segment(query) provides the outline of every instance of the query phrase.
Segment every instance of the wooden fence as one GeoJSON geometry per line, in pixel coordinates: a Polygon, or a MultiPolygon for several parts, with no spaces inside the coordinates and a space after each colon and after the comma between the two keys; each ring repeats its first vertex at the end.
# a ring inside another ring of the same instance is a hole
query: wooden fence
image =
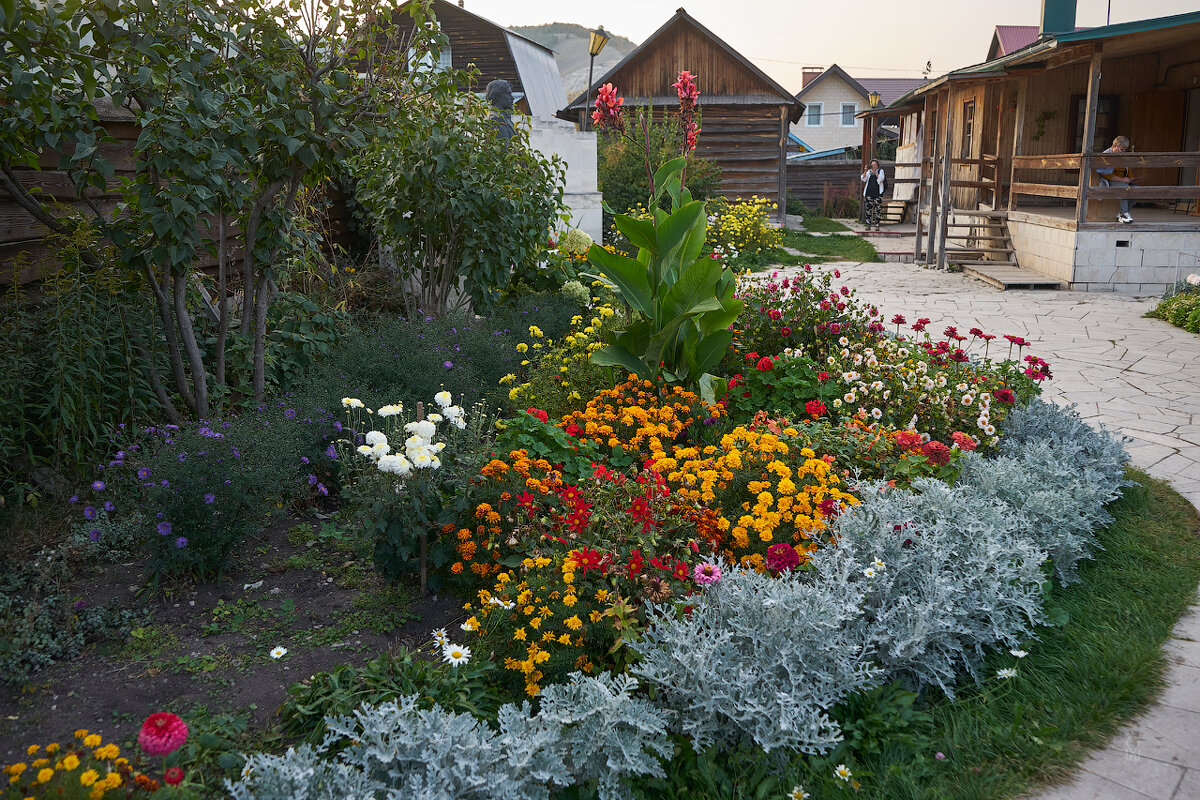
{"type": "MultiPolygon", "coordinates": [[[[860,179],[863,169],[861,161],[827,160],[789,162],[787,178],[788,197],[800,199],[810,209],[820,208],[825,196],[825,189],[827,185],[840,191],[850,190],[854,196],[861,194],[862,186],[860,179]]],[[[891,185],[894,174],[894,162],[881,162],[888,179],[888,197],[891,193],[891,185]]]]}

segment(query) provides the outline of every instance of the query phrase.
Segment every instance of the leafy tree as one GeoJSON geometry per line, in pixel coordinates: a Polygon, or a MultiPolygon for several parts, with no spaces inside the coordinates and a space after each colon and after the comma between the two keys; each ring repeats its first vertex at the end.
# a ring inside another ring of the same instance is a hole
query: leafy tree
{"type": "MultiPolygon", "coordinates": [[[[405,112],[424,97],[454,93],[455,75],[403,69],[405,52],[434,52],[446,42],[431,20],[428,0],[410,3],[415,33],[410,41],[396,42],[378,24],[370,0],[215,0],[203,4],[187,0],[5,0],[0,3],[0,24],[7,32],[0,54],[0,186],[50,230],[64,234],[74,223],[17,180],[16,167],[37,168],[41,159],[56,153],[106,246],[115,245],[122,263],[142,276],[159,315],[173,389],[192,413],[209,416],[214,387],[227,388],[225,349],[237,313],[237,335],[252,340],[252,393],[260,399],[265,387],[265,343],[276,265],[303,241],[293,233],[298,192],[330,177],[339,161],[382,133],[405,125],[405,112]],[[135,173],[119,187],[121,202],[116,215],[106,214],[90,194],[112,182],[115,170],[102,145],[113,142],[97,118],[98,101],[129,109],[141,130],[134,152],[135,173]],[[214,255],[217,263],[217,325],[208,359],[189,308],[189,277],[214,255]],[[241,303],[231,302],[231,288],[240,283],[241,303]]],[[[152,373],[153,389],[170,417],[179,417],[166,386],[152,373]]]]}

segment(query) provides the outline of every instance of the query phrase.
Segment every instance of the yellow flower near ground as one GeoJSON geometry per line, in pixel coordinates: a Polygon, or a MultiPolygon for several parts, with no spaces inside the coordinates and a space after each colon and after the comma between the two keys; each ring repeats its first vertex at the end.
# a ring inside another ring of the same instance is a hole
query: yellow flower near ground
{"type": "Polygon", "coordinates": [[[55,771],[50,768],[44,768],[37,774],[36,783],[41,783],[43,784],[48,782],[53,778],[55,771]]]}
{"type": "Polygon", "coordinates": [[[83,745],[90,748],[98,747],[102,742],[102,737],[96,734],[91,734],[83,738],[83,745]]]}
{"type": "Polygon", "coordinates": [[[62,761],[63,769],[66,771],[72,771],[80,765],[80,761],[78,757],[73,754],[68,754],[62,761]]]}
{"type": "Polygon", "coordinates": [[[93,769],[89,769],[81,774],[79,778],[80,784],[84,786],[92,786],[99,779],[99,775],[97,771],[93,769]]]}

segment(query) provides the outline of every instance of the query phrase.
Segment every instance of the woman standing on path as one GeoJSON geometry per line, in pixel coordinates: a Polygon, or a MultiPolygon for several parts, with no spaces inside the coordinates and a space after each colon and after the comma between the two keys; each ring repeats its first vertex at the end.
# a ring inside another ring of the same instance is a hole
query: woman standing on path
{"type": "Polygon", "coordinates": [[[861,180],[864,184],[863,196],[865,221],[868,230],[873,226],[875,230],[879,230],[882,197],[886,189],[886,179],[885,174],[878,160],[872,159],[867,169],[861,176],[861,180]]]}

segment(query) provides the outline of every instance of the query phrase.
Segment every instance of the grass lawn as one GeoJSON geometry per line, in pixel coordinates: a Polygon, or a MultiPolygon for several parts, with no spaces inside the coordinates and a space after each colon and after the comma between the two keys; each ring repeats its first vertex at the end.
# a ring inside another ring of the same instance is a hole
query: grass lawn
{"type": "MultiPolygon", "coordinates": [[[[736,267],[760,270],[774,266],[791,266],[839,261],[866,262],[877,262],[881,260],[873,246],[859,236],[847,235],[816,235],[807,231],[803,232],[786,229],[782,231],[781,246],[739,261],[736,267]],[[800,255],[786,251],[784,247],[797,251],[800,255]]],[[[840,224],[824,218],[819,218],[839,227],[840,224]]]]}
{"type": "Polygon", "coordinates": [[[932,719],[909,746],[899,745],[864,762],[875,776],[864,796],[880,798],[1009,798],[1034,784],[1066,778],[1089,749],[1098,747],[1156,697],[1166,665],[1161,648],[1175,622],[1193,601],[1200,576],[1200,518],[1190,503],[1163,483],[1133,469],[1129,476],[1136,481],[1110,509],[1116,521],[1098,535],[1104,549],[1081,572],[1082,581],[1064,589],[1056,587],[1049,606],[1066,617],[1062,626],[1044,629],[1039,640],[1029,643],[1027,657],[1017,660],[1006,653],[992,660],[988,683],[961,695],[955,703],[939,697],[926,705],[932,719]],[[1018,676],[1004,681],[993,678],[996,669],[1016,666],[1018,676]]]}
{"type": "Polygon", "coordinates": [[[841,223],[831,218],[813,215],[811,216],[805,216],[803,224],[806,231],[813,232],[841,232],[851,230],[841,223]]]}

